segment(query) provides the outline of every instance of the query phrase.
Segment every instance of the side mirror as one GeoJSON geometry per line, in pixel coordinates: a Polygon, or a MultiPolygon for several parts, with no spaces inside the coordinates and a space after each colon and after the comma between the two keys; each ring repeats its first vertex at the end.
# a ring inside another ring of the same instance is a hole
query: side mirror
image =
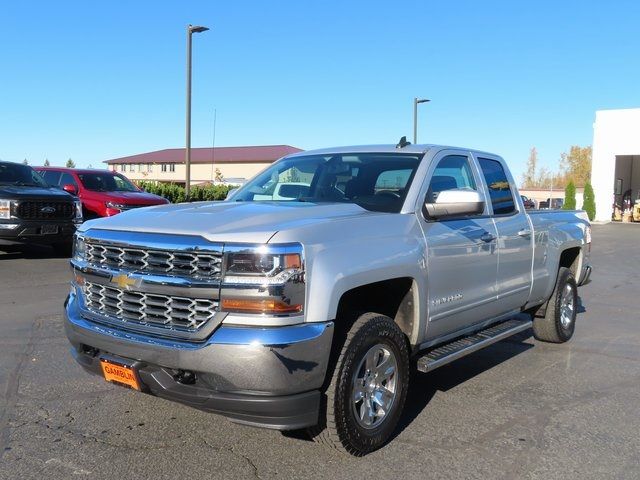
{"type": "Polygon", "coordinates": [[[230,200],[233,196],[239,189],[240,188],[234,188],[229,190],[225,199],[226,200],[230,200]]]}
{"type": "Polygon", "coordinates": [[[78,192],[78,187],[72,184],[66,184],[63,186],[63,190],[75,196],[77,196],[78,192]]]}
{"type": "Polygon", "coordinates": [[[438,219],[446,217],[450,217],[481,214],[484,210],[485,203],[479,192],[465,189],[452,189],[443,191],[438,194],[435,202],[431,203],[427,202],[424,206],[424,211],[427,218],[438,219]]]}

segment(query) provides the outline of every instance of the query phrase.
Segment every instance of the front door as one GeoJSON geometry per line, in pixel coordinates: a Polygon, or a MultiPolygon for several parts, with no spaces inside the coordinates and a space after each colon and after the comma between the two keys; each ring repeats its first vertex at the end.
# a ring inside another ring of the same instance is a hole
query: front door
{"type": "MultiPolygon", "coordinates": [[[[497,233],[492,219],[486,210],[482,214],[469,217],[428,221],[419,213],[426,241],[427,254],[428,322],[426,340],[457,331],[494,315],[495,309],[498,256],[496,239],[497,233]]],[[[440,191],[457,188],[466,188],[482,192],[479,174],[467,154],[442,152],[434,159],[435,169],[428,176],[425,201],[434,201],[440,191]]]]}

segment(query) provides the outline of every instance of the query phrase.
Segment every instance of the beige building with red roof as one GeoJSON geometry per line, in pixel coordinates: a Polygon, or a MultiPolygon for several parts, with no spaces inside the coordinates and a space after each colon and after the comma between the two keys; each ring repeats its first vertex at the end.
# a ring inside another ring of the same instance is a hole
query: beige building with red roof
{"type": "MultiPolygon", "coordinates": [[[[303,150],[287,145],[269,145],[261,146],[198,148],[191,148],[191,185],[207,183],[242,184],[272,163],[282,157],[303,150]]],[[[154,151],[105,161],[110,170],[120,172],[132,180],[137,181],[141,180],[174,183],[184,185],[186,176],[185,157],[185,148],[179,148],[154,151]]]]}

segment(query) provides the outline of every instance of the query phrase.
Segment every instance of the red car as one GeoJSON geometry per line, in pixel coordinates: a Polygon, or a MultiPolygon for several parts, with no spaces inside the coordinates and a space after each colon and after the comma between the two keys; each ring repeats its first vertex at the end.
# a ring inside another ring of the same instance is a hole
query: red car
{"type": "Polygon", "coordinates": [[[115,215],[123,211],[135,208],[169,203],[165,198],[144,192],[124,176],[118,173],[105,170],[60,168],[56,167],[34,167],[41,175],[49,185],[59,187],[72,194],[78,196],[82,203],[84,218],[88,219],[115,215]]]}

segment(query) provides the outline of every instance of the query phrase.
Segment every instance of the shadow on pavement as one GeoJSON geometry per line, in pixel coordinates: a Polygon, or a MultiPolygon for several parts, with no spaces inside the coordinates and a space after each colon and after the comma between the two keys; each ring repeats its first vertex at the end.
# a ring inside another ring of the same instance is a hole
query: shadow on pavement
{"type": "Polygon", "coordinates": [[[69,256],[58,254],[52,247],[41,245],[0,245],[0,263],[4,260],[31,259],[69,258],[69,256]]]}
{"type": "Polygon", "coordinates": [[[525,342],[532,337],[531,329],[509,337],[509,338],[473,353],[428,373],[413,372],[406,401],[402,416],[395,431],[388,441],[390,442],[399,435],[418,417],[438,391],[445,392],[532,348],[532,344],[525,342]]]}

